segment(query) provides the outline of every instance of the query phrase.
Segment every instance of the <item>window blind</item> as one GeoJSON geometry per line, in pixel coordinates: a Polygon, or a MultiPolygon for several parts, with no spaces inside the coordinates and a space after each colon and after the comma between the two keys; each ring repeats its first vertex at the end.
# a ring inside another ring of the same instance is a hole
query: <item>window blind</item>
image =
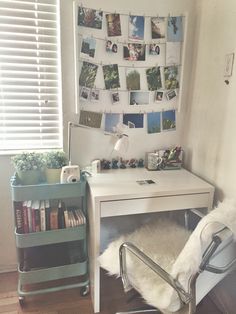
{"type": "Polygon", "coordinates": [[[0,151],[8,150],[25,149],[58,148],[62,147],[62,123],[60,65],[59,24],[59,0],[0,0],[0,151]]]}

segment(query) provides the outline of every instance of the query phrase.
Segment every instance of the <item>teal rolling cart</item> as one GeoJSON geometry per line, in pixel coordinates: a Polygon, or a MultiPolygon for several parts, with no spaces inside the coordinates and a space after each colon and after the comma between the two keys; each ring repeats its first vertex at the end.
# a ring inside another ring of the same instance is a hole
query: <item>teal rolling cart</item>
{"type": "MultiPolygon", "coordinates": [[[[81,295],[86,295],[89,291],[88,261],[87,254],[87,244],[86,235],[87,223],[78,226],[61,229],[27,233],[18,233],[15,228],[15,235],[18,258],[18,275],[19,273],[18,286],[19,301],[22,306],[26,296],[29,296],[73,288],[81,287],[81,295]],[[23,266],[24,262],[24,251],[50,245],[54,246],[61,245],[69,245],[71,244],[82,243],[82,245],[78,246],[78,250],[82,250],[81,255],[83,259],[76,262],[58,266],[42,267],[33,269],[25,270],[23,266]],[[34,284],[44,283],[66,278],[70,278],[73,283],[58,285],[49,288],[29,289],[34,284]],[[78,282],[74,283],[72,277],[78,277],[83,278],[78,282]]],[[[57,200],[76,198],[80,198],[83,212],[87,218],[86,207],[86,180],[82,177],[81,181],[76,183],[56,184],[20,185],[16,175],[11,180],[11,188],[14,211],[18,202],[22,202],[28,200],[57,200]]]]}

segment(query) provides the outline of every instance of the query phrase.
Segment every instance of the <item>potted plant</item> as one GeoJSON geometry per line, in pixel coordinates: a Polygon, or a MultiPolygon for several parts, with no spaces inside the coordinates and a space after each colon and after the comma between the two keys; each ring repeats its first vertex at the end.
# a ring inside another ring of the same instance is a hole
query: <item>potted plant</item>
{"type": "Polygon", "coordinates": [[[66,156],[64,152],[62,151],[50,151],[46,153],[45,153],[44,157],[45,165],[46,168],[45,169],[46,179],[48,183],[59,183],[60,181],[60,176],[62,167],[66,165],[68,161],[66,156]]]}
{"type": "Polygon", "coordinates": [[[27,185],[37,184],[43,180],[43,176],[44,164],[43,156],[41,153],[31,152],[24,152],[22,153],[12,157],[12,162],[16,171],[18,177],[21,183],[27,185]]]}

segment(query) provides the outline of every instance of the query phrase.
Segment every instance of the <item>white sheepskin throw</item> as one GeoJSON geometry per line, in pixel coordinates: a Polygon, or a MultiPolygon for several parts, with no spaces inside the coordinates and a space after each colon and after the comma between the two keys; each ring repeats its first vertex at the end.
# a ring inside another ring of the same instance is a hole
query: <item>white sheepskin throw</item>
{"type": "MultiPolygon", "coordinates": [[[[111,275],[120,276],[119,259],[119,247],[124,242],[131,242],[157,263],[181,283],[187,292],[189,279],[198,270],[204,250],[211,241],[212,233],[221,229],[224,224],[236,234],[236,207],[234,201],[225,201],[207,215],[201,220],[192,234],[177,224],[173,221],[160,219],[142,227],[130,234],[125,235],[112,242],[99,258],[100,265],[111,275]]],[[[157,275],[144,264],[132,255],[127,252],[127,263],[128,277],[135,289],[139,291],[147,303],[159,309],[165,313],[174,312],[178,311],[181,306],[177,293],[157,275]]]]}

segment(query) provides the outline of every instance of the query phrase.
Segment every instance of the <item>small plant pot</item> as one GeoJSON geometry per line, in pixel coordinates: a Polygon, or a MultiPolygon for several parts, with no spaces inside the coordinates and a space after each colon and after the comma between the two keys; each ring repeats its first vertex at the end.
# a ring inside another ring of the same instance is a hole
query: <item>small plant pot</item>
{"type": "Polygon", "coordinates": [[[21,183],[21,184],[26,185],[34,185],[39,183],[42,182],[43,175],[42,171],[38,170],[28,170],[26,171],[17,171],[17,174],[19,179],[21,183]]]}
{"type": "Polygon", "coordinates": [[[47,183],[51,184],[56,183],[60,183],[61,168],[59,169],[52,169],[46,168],[45,172],[46,178],[47,183]]]}

